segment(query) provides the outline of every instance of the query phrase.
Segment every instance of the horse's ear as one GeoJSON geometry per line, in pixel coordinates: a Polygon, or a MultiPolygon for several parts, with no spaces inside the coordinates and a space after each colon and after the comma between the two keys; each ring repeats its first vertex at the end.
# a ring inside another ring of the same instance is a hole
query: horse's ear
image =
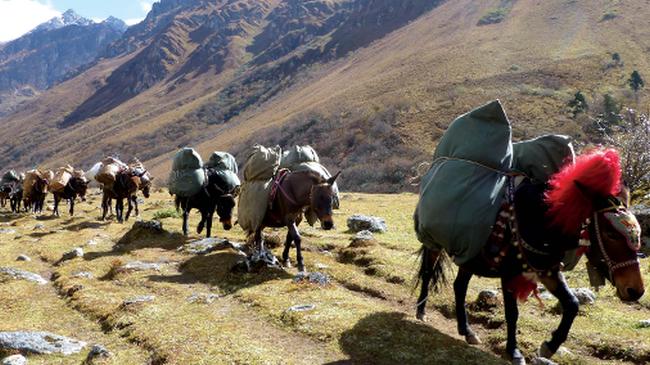
{"type": "Polygon", "coordinates": [[[333,185],[339,176],[340,176],[341,172],[342,171],[339,171],[333,176],[327,180],[327,184],[332,185],[333,185]]]}
{"type": "Polygon", "coordinates": [[[631,199],[631,196],[629,187],[626,182],[622,182],[621,190],[617,197],[626,208],[629,208],[631,199]]]}

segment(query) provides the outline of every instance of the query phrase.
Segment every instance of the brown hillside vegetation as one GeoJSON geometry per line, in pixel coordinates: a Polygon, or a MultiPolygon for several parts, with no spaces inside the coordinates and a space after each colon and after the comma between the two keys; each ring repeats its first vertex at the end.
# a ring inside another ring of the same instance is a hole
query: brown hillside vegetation
{"type": "MultiPolygon", "coordinates": [[[[202,32],[179,20],[193,13],[181,12],[173,20],[182,25],[165,29],[174,39],[173,62],[168,63],[162,80],[149,85],[106,111],[90,101],[98,99],[101,105],[114,103],[115,93],[103,94],[122,71],[148,54],[151,38],[133,44],[139,51],[117,58],[107,58],[85,72],[46,93],[23,110],[2,120],[0,164],[22,167],[43,163],[55,165],[64,162],[90,164],[106,153],[120,153],[125,159],[134,154],[147,161],[156,175],[165,176],[169,167],[170,153],[182,145],[198,146],[203,155],[214,149],[240,151],[252,143],[311,143],[323,151],[328,167],[346,169],[342,183],[345,188],[372,191],[393,191],[405,188],[403,179],[417,162],[427,160],[437,140],[453,117],[493,98],[502,99],[514,124],[516,139],[551,132],[583,137],[584,122],[572,119],[566,105],[576,90],[582,90],[590,103],[598,103],[604,93],[611,93],[627,104],[634,100],[626,90],[626,80],[633,69],[650,76],[650,29],[647,25],[647,1],[573,1],[567,0],[469,1],[448,1],[434,7],[431,1],[409,1],[420,13],[391,9],[393,2],[369,1],[311,1],[300,7],[293,1],[265,2],[256,13],[260,21],[242,23],[225,47],[213,44],[213,52],[235,50],[232,62],[220,72],[199,72],[198,56],[209,44],[200,40],[202,32]],[[293,14],[302,18],[280,29],[282,37],[269,34],[269,25],[293,14]],[[92,116],[94,110],[106,112],[63,128],[61,124],[70,114],[92,116]],[[478,25],[485,16],[497,12],[504,17],[497,23],[478,25]],[[624,63],[623,67],[608,67],[613,52],[619,53],[624,63]],[[377,21],[392,33],[376,33],[377,21]],[[368,166],[383,166],[370,173],[368,166]],[[363,40],[353,45],[348,39],[363,40]],[[191,66],[192,72],[178,72],[191,66]],[[399,20],[390,17],[405,13],[399,20]]],[[[642,91],[638,97],[642,107],[647,99],[642,91]]],[[[254,5],[243,1],[237,11],[254,5]]],[[[209,9],[200,11],[223,11],[218,5],[209,9]]]]}

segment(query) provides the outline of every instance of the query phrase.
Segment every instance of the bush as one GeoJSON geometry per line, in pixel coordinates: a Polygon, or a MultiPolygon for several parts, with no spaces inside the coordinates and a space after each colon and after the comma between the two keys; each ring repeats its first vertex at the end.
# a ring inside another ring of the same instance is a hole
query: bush
{"type": "Polygon", "coordinates": [[[477,24],[479,26],[492,24],[496,24],[501,22],[505,19],[509,12],[509,9],[504,7],[500,7],[490,11],[482,17],[479,20],[477,24]]]}
{"type": "Polygon", "coordinates": [[[154,213],[153,218],[155,220],[161,220],[167,218],[180,218],[181,216],[180,212],[176,211],[178,210],[173,209],[169,208],[171,209],[165,209],[159,210],[154,213]]]}

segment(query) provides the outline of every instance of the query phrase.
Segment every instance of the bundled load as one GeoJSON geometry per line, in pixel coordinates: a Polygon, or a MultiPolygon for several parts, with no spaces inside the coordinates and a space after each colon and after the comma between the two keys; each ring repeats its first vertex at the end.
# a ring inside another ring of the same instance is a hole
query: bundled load
{"type": "Polygon", "coordinates": [[[550,175],[558,171],[562,164],[574,157],[569,138],[562,136],[547,136],[513,145],[511,139],[511,125],[498,99],[459,117],[451,124],[441,139],[434,154],[434,161],[420,183],[420,197],[415,215],[417,238],[426,246],[435,250],[443,249],[452,256],[458,265],[462,265],[480,253],[490,234],[505,197],[505,190],[509,172],[517,171],[523,173],[535,180],[545,181],[550,175]]]}
{"type": "Polygon", "coordinates": [[[128,169],[127,165],[116,158],[112,157],[108,157],[101,161],[101,167],[98,172],[94,177],[96,181],[108,188],[112,188],[112,187],[116,180],[116,178],[119,173],[128,169]]]}
{"type": "Polygon", "coordinates": [[[206,184],[208,180],[206,172],[203,168],[203,162],[199,154],[193,148],[183,148],[177,152],[173,160],[172,167],[168,182],[169,193],[174,195],[187,198],[191,197],[200,191],[201,188],[206,184]]]}
{"type": "Polygon", "coordinates": [[[268,205],[269,196],[273,179],[280,166],[282,151],[280,147],[268,148],[259,145],[255,145],[249,154],[244,166],[244,180],[241,186],[238,205],[238,222],[242,229],[249,234],[255,232],[262,224],[268,205]]]}
{"type": "Polygon", "coordinates": [[[220,186],[227,193],[231,193],[235,192],[237,188],[241,186],[240,178],[237,176],[238,168],[235,158],[230,153],[226,152],[214,151],[210,157],[209,161],[205,164],[205,168],[210,172],[220,176],[220,180],[224,182],[225,186],[220,186]]]}
{"type": "MultiPolygon", "coordinates": [[[[305,146],[295,146],[284,153],[282,159],[280,167],[282,168],[286,168],[292,171],[312,171],[317,173],[324,179],[328,179],[332,177],[330,173],[320,162],[319,156],[311,146],[307,145],[305,146]]],[[[334,183],[333,188],[335,192],[333,207],[335,209],[339,209],[339,194],[338,185],[334,183]]],[[[316,222],[315,214],[312,212],[307,212],[306,217],[309,224],[312,225],[316,222]]]]}
{"type": "Polygon", "coordinates": [[[238,167],[234,156],[227,152],[215,151],[211,155],[208,161],[205,165],[205,168],[209,169],[222,170],[228,170],[234,172],[236,175],[238,172],[238,167]]]}
{"type": "Polygon", "coordinates": [[[280,168],[286,168],[292,170],[296,166],[302,163],[307,163],[311,162],[316,163],[320,163],[319,157],[315,150],[309,145],[304,146],[300,146],[296,145],[283,153],[280,168]]]}
{"type": "Polygon", "coordinates": [[[97,183],[96,178],[97,175],[101,169],[103,165],[102,162],[98,162],[91,166],[93,167],[84,173],[86,177],[90,183],[91,184],[93,184],[93,182],[97,183]]]}
{"type": "Polygon", "coordinates": [[[10,170],[6,172],[5,172],[2,177],[0,181],[0,184],[3,185],[11,183],[20,181],[20,177],[18,173],[14,170],[10,170]]]}
{"type": "Polygon", "coordinates": [[[25,196],[31,196],[34,188],[37,181],[42,179],[43,180],[51,181],[52,180],[47,178],[51,175],[53,178],[54,174],[50,171],[44,171],[33,169],[25,172],[25,177],[23,181],[23,192],[25,196]]]}
{"type": "Polygon", "coordinates": [[[53,179],[49,183],[49,187],[51,191],[55,192],[59,192],[63,191],[71,178],[72,178],[74,171],[73,167],[69,165],[64,167],[60,167],[54,175],[53,179]]]}

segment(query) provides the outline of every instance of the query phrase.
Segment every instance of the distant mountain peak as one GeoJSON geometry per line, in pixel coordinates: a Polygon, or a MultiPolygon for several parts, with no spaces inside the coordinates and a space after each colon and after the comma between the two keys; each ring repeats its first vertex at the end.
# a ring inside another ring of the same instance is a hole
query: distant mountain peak
{"type": "Polygon", "coordinates": [[[123,32],[128,28],[128,25],[122,20],[113,16],[110,16],[101,23],[105,24],[118,31],[123,32]]]}
{"type": "Polygon", "coordinates": [[[76,25],[85,26],[90,25],[95,23],[91,20],[83,17],[77,14],[74,10],[70,9],[62,14],[53,18],[46,22],[41,24],[34,29],[34,31],[47,30],[52,30],[60,28],[71,25],[76,25]]]}

